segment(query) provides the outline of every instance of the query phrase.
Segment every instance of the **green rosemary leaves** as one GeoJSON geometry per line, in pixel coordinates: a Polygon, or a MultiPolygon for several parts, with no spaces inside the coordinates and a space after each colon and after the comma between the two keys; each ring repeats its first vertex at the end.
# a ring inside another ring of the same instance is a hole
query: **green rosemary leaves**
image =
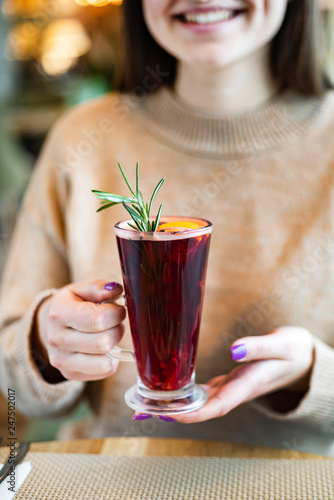
{"type": "Polygon", "coordinates": [[[159,225],[162,211],[162,203],[160,206],[155,220],[151,221],[150,218],[150,213],[153,202],[165,179],[161,179],[155,188],[149,203],[144,203],[141,191],[139,189],[139,165],[137,161],[136,168],[136,191],[132,189],[124,171],[119,162],[118,164],[119,168],[132,196],[127,197],[97,190],[91,190],[101,201],[101,207],[96,211],[99,212],[115,205],[122,203],[124,207],[128,212],[135,224],[128,224],[135,230],[147,232],[156,231],[159,225]]]}

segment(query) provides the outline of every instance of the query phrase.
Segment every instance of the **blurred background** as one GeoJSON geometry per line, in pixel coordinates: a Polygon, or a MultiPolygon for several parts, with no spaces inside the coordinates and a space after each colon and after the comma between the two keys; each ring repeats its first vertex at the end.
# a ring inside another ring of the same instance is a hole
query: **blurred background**
{"type": "MultiPolygon", "coordinates": [[[[24,191],[46,135],[55,120],[68,108],[113,90],[115,62],[120,49],[121,19],[121,0],[0,0],[0,279],[17,213],[24,191]]],[[[38,441],[54,439],[64,418],[46,422],[33,421],[17,416],[19,420],[17,437],[38,441]]],[[[328,49],[327,56],[328,71],[334,82],[334,0],[318,0],[331,28],[326,36],[328,49]]],[[[7,403],[0,395],[0,436],[7,434],[7,403]]],[[[70,420],[81,419],[89,414],[88,409],[84,403],[71,415],[70,420]]]]}
{"type": "MultiPolygon", "coordinates": [[[[67,108],[111,91],[113,87],[115,62],[119,44],[121,0],[0,0],[0,279],[7,253],[19,205],[34,164],[47,133],[53,123],[67,108]]],[[[59,419],[48,422],[30,421],[18,415],[18,438],[26,437],[32,440],[49,440],[54,438],[64,419],[59,419]]],[[[7,436],[7,404],[0,394],[0,436],[7,436]]],[[[79,420],[89,413],[84,403],[70,418],[79,420]]]]}
{"type": "Polygon", "coordinates": [[[120,24],[120,0],[4,0],[0,1],[0,203],[0,222],[1,244],[0,273],[3,266],[4,248],[8,244],[18,201],[17,194],[22,192],[45,137],[53,122],[69,107],[112,90],[120,24]]]}

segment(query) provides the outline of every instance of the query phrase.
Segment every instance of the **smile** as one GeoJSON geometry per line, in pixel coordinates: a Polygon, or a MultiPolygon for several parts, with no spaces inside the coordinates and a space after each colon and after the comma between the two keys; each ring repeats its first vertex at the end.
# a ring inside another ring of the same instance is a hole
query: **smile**
{"type": "Polygon", "coordinates": [[[186,13],[175,16],[178,20],[184,23],[188,24],[192,24],[205,25],[218,23],[231,20],[236,17],[244,11],[242,10],[235,11],[227,9],[219,9],[221,10],[193,12],[186,13]]]}

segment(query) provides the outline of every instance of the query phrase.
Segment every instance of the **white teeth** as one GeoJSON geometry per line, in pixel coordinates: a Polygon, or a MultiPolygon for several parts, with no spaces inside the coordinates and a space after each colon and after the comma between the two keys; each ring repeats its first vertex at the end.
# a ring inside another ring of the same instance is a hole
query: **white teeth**
{"type": "Polygon", "coordinates": [[[185,14],[184,17],[185,21],[189,23],[204,24],[208,24],[215,23],[228,20],[232,18],[235,14],[230,10],[220,10],[218,11],[210,12],[194,14],[195,13],[189,14],[185,14]]]}

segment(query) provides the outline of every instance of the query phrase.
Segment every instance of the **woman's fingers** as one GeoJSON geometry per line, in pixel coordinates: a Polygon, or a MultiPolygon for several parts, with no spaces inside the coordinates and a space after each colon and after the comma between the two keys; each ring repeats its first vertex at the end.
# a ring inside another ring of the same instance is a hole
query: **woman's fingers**
{"type": "Polygon", "coordinates": [[[64,292],[61,297],[59,296],[57,301],[53,302],[50,307],[49,318],[54,324],[60,324],[66,327],[83,332],[89,333],[98,332],[102,332],[116,326],[124,320],[126,315],[125,307],[111,303],[96,304],[91,302],[87,302],[73,298],[73,294],[69,291],[64,292]]]}
{"type": "Polygon", "coordinates": [[[201,409],[191,413],[175,417],[179,422],[186,423],[190,423],[199,422],[214,418],[220,417],[225,415],[241,404],[245,403],[276,389],[287,380],[286,375],[286,369],[285,365],[288,361],[274,360],[265,360],[237,367],[227,375],[213,379],[205,386],[209,398],[207,403],[201,409]]]}
{"type": "Polygon", "coordinates": [[[214,418],[220,417],[225,415],[233,409],[244,402],[247,401],[253,391],[253,385],[250,380],[250,371],[248,366],[243,366],[234,370],[228,375],[217,377],[204,386],[209,398],[207,403],[200,409],[194,412],[175,417],[179,422],[186,423],[192,423],[204,421],[214,418]]]}
{"type": "Polygon", "coordinates": [[[106,354],[119,343],[123,335],[124,327],[122,323],[126,315],[126,308],[112,302],[124,291],[119,283],[109,283],[105,280],[98,280],[93,282],[79,282],[61,288],[50,300],[45,302],[45,307],[39,321],[39,330],[44,332],[43,337],[43,343],[51,365],[59,370],[65,378],[72,380],[98,380],[106,377],[115,372],[118,363],[106,354]]]}
{"type": "Polygon", "coordinates": [[[64,351],[73,353],[78,352],[89,354],[105,354],[119,344],[123,336],[124,330],[124,324],[120,324],[115,327],[100,333],[90,333],[80,332],[69,328],[65,328],[62,333],[59,332],[54,346],[62,347],[64,351]]]}
{"type": "Polygon", "coordinates": [[[105,378],[115,372],[118,363],[105,354],[95,355],[79,353],[73,353],[65,356],[55,350],[50,352],[50,363],[58,369],[66,379],[73,380],[92,380],[92,375],[95,380],[105,378]]]}
{"type": "Polygon", "coordinates": [[[73,307],[71,311],[72,318],[67,321],[66,326],[77,330],[89,333],[96,332],[101,332],[113,328],[119,324],[125,319],[126,315],[125,307],[115,304],[106,303],[98,305],[86,302],[78,303],[77,308],[73,307]]]}
{"type": "Polygon", "coordinates": [[[97,375],[106,376],[114,367],[113,359],[108,356],[104,354],[98,355],[92,355],[80,353],[75,353],[70,355],[67,359],[66,365],[67,366],[63,368],[69,369],[74,372],[82,372],[88,375],[97,375]]]}
{"type": "Polygon", "coordinates": [[[296,327],[281,327],[266,335],[254,337],[246,337],[238,340],[231,345],[231,355],[233,360],[241,362],[268,359],[281,359],[286,360],[293,359],[297,353],[303,346],[307,345],[307,348],[312,341],[310,332],[304,328],[296,327]]]}
{"type": "Polygon", "coordinates": [[[270,335],[267,335],[262,337],[250,337],[240,340],[240,339],[231,346],[231,352],[232,360],[237,361],[249,361],[265,359],[285,359],[287,354],[286,347],[274,337],[270,335]]]}
{"type": "Polygon", "coordinates": [[[108,282],[105,280],[100,279],[100,280],[91,281],[87,282],[77,282],[70,285],[66,288],[70,291],[81,300],[88,302],[96,303],[97,304],[114,297],[116,297],[122,293],[122,287],[119,283],[113,282],[108,282]]]}
{"type": "Polygon", "coordinates": [[[298,384],[303,383],[301,390],[307,390],[310,373],[313,361],[313,351],[314,339],[309,331],[301,327],[280,327],[267,335],[259,337],[246,337],[238,340],[232,346],[232,357],[237,361],[251,361],[250,363],[242,364],[226,375],[212,379],[206,387],[209,398],[207,404],[195,412],[175,417],[179,422],[186,423],[199,422],[223,416],[241,404],[248,402],[266,394],[298,384]]]}

